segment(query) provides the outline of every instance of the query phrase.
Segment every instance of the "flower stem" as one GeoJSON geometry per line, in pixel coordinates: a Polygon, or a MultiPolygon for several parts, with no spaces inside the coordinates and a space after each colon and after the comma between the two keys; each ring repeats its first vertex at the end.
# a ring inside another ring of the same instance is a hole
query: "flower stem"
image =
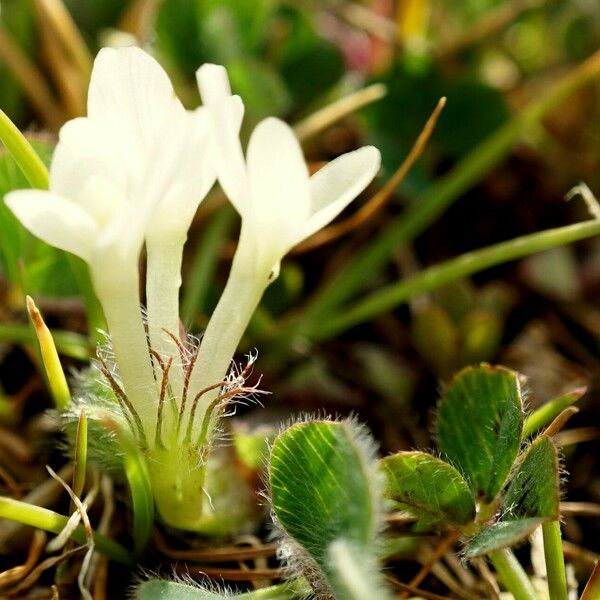
{"type": "MultiPolygon", "coordinates": [[[[199,391],[223,380],[226,376],[241,338],[268,284],[268,274],[250,274],[238,248],[233,261],[230,274],[225,288],[204,333],[190,383],[190,398],[199,391]]],[[[219,388],[211,392],[203,395],[196,411],[193,432],[197,434],[205,411],[212,401],[219,393],[219,388]]]]}
{"type": "Polygon", "coordinates": [[[548,583],[549,595],[550,600],[568,600],[566,575],[562,545],[560,522],[556,520],[547,522],[542,525],[543,539],[548,583]]]}
{"type": "Polygon", "coordinates": [[[510,549],[502,549],[491,553],[489,556],[503,584],[512,594],[516,600],[538,600],[530,580],[520,564],[510,549]]]}
{"type": "MultiPolygon", "coordinates": [[[[185,240],[185,239],[148,239],[146,244],[147,252],[146,298],[148,321],[148,328],[151,347],[165,357],[172,357],[176,365],[179,360],[179,355],[177,347],[167,332],[179,338],[179,292],[181,285],[181,271],[183,251],[185,240]]],[[[180,368],[174,368],[170,370],[169,382],[173,389],[173,393],[178,397],[181,392],[183,380],[180,368]]]]}
{"type": "Polygon", "coordinates": [[[113,264],[109,267],[99,267],[92,270],[95,288],[104,310],[111,338],[111,343],[124,391],[129,401],[141,420],[144,435],[148,441],[154,439],[158,393],[149,354],[146,334],[141,315],[139,300],[139,276],[136,261],[126,265],[113,264]]]}

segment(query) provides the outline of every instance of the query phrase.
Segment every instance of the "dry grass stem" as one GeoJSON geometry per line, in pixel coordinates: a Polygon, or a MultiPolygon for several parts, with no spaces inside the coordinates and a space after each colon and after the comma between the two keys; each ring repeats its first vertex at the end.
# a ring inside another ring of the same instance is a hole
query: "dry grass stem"
{"type": "Polygon", "coordinates": [[[386,87],[382,84],[376,83],[337,100],[329,104],[305,118],[294,126],[295,133],[299,140],[304,141],[321,132],[343,118],[372,103],[382,98],[386,95],[386,87]]]}
{"type": "Polygon", "coordinates": [[[441,98],[433,111],[406,158],[393,175],[379,191],[375,194],[355,213],[351,217],[336,224],[331,225],[321,230],[297,246],[293,252],[300,253],[308,251],[332,241],[355,229],[362,227],[377,215],[387,203],[396,189],[402,182],[409,171],[424,151],[446,102],[446,98],[441,98]]]}

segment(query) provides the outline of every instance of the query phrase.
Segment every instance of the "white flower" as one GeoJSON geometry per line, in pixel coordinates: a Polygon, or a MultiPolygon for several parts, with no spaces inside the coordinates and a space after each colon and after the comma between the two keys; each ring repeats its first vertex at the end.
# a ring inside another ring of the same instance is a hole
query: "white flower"
{"type": "Polygon", "coordinates": [[[268,118],[259,123],[251,135],[245,161],[237,133],[241,115],[238,96],[232,96],[225,69],[221,66],[206,64],[197,71],[197,79],[204,105],[210,110],[219,135],[215,140],[217,177],[226,194],[241,216],[243,221],[240,248],[259,270],[277,271],[280,260],[293,247],[329,223],[370,183],[380,167],[380,153],[375,147],[367,146],[339,157],[310,177],[300,146],[291,128],[278,118],[268,118]]]}
{"type": "MultiPolygon", "coordinates": [[[[275,118],[268,118],[259,123],[251,135],[245,160],[237,133],[243,110],[239,97],[232,96],[225,68],[207,63],[197,71],[198,83],[204,105],[211,113],[214,130],[213,139],[217,177],[222,187],[242,218],[240,239],[226,287],[204,333],[190,383],[191,391],[201,390],[223,379],[230,367],[232,358],[249,321],[267,285],[277,276],[280,262],[290,249],[329,223],[370,183],[380,167],[380,153],[376,148],[368,146],[341,156],[310,176],[299,144],[290,126],[275,118]]],[[[203,398],[203,409],[210,403],[212,396],[207,393],[203,398]]]]}
{"type": "Polygon", "coordinates": [[[156,399],[155,381],[140,311],[138,257],[145,239],[148,247],[148,324],[152,338],[165,327],[176,333],[178,326],[178,296],[181,255],[188,228],[200,202],[215,181],[215,171],[210,150],[211,132],[208,112],[203,108],[187,112],[176,96],[166,73],[154,59],[139,48],[102,49],[95,60],[88,95],[88,116],[70,121],[62,127],[51,165],[49,191],[21,190],[8,194],[5,201],[20,221],[34,234],[50,244],[79,256],[89,264],[95,288],[104,310],[124,388],[145,423],[148,433],[152,433],[156,399]]]}
{"type": "Polygon", "coordinates": [[[145,236],[156,237],[172,234],[185,235],[199,202],[214,182],[212,161],[202,159],[207,153],[209,124],[205,110],[186,111],[174,94],[170,81],[158,63],[141,49],[131,48],[100,50],[95,61],[88,94],[88,117],[73,119],[63,126],[51,165],[49,191],[23,190],[7,195],[6,202],[26,227],[50,244],[76,254],[93,265],[96,253],[104,261],[106,247],[114,247],[121,256],[137,255],[145,236]]]}

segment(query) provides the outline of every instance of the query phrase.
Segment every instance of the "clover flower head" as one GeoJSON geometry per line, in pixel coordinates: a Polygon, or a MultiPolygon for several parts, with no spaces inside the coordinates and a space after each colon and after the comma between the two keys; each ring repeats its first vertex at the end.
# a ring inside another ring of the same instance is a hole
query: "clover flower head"
{"type": "Polygon", "coordinates": [[[238,136],[245,110],[241,98],[232,94],[224,67],[204,64],[196,73],[204,106],[187,111],[175,95],[167,75],[154,59],[138,48],[102,49],[95,60],[88,95],[88,115],[63,125],[51,164],[49,190],[21,190],[8,194],[5,201],[26,228],[46,242],[83,258],[89,265],[93,283],[106,317],[110,336],[110,351],[100,351],[91,376],[104,377],[104,386],[97,399],[97,415],[116,405],[114,421],[130,433],[146,463],[158,512],[169,525],[189,529],[202,528],[207,460],[219,430],[219,420],[230,413],[236,400],[255,400],[264,392],[246,382],[256,356],[251,354],[243,368],[233,362],[237,346],[263,293],[278,271],[280,262],[291,248],[330,222],[370,183],[380,166],[380,153],[370,145],[338,157],[311,177],[294,131],[280,119],[266,118],[253,130],[245,155],[238,136]],[[187,233],[198,206],[217,179],[242,219],[241,235],[228,281],[200,342],[180,332],[179,311],[182,256],[187,233]],[[140,309],[138,258],[146,244],[146,310],[140,309]]]}

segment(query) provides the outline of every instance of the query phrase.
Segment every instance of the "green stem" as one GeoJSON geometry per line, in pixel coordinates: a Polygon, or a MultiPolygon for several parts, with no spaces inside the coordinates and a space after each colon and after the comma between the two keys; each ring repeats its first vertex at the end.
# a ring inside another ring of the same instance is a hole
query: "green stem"
{"type": "Polygon", "coordinates": [[[414,276],[383,288],[347,309],[339,312],[338,316],[321,323],[311,334],[312,339],[320,340],[332,337],[350,327],[368,320],[391,309],[417,295],[428,292],[448,283],[490,267],[535,253],[600,234],[600,223],[597,219],[523,236],[485,248],[470,252],[428,268],[414,276]]]}
{"type": "Polygon", "coordinates": [[[524,422],[521,438],[524,441],[533,434],[549,423],[562,412],[581,398],[588,388],[582,387],[550,401],[540,407],[527,416],[524,422]]]}
{"type": "Polygon", "coordinates": [[[521,112],[475,148],[457,164],[453,170],[439,180],[420,197],[414,201],[406,211],[392,220],[375,238],[373,242],[333,275],[311,301],[300,318],[291,325],[290,338],[292,344],[297,337],[314,334],[322,324],[327,314],[356,293],[372,280],[369,275],[378,273],[395,250],[400,246],[409,242],[419,235],[432,223],[455,201],[479,181],[507,155],[522,135],[576,91],[600,75],[600,50],[576,68],[553,88],[531,103],[521,112]]]}
{"type": "MultiPolygon", "coordinates": [[[[8,519],[26,525],[38,528],[58,535],[68,523],[68,517],[59,514],[51,510],[9,498],[0,497],[0,518],[8,519]]],[[[109,538],[94,532],[93,535],[95,547],[99,552],[120,563],[132,566],[133,560],[129,552],[121,545],[109,538]]],[[[83,526],[79,525],[72,533],[71,538],[80,544],[87,544],[86,532],[83,526]]]]}
{"type": "Polygon", "coordinates": [[[147,465],[142,455],[126,437],[126,435],[121,435],[120,440],[124,450],[124,469],[131,495],[133,514],[133,536],[136,556],[140,555],[146,547],[151,537],[154,521],[154,499],[152,493],[150,477],[147,465]]]}
{"type": "Polygon", "coordinates": [[[44,163],[24,136],[4,112],[0,109],[0,139],[23,173],[33,188],[47,190],[49,186],[49,176],[48,171],[44,163]]]}
{"type": "MultiPolygon", "coordinates": [[[[268,284],[268,273],[250,272],[245,258],[246,250],[242,241],[234,258],[226,286],[214,311],[202,338],[197,360],[190,381],[190,398],[193,399],[196,393],[223,380],[231,367],[231,363],[242,336],[268,284]]],[[[196,435],[203,421],[203,415],[210,404],[219,393],[217,389],[203,395],[199,402],[194,421],[193,431],[196,435]]]]}
{"type": "Polygon", "coordinates": [[[503,549],[490,553],[489,556],[497,572],[500,579],[508,591],[510,591],[516,600],[538,600],[530,580],[520,564],[510,549],[503,549]]]}
{"type": "Polygon", "coordinates": [[[563,550],[562,545],[560,522],[557,520],[553,521],[545,522],[542,526],[544,548],[549,594],[549,600],[567,600],[568,594],[563,550]]]}

